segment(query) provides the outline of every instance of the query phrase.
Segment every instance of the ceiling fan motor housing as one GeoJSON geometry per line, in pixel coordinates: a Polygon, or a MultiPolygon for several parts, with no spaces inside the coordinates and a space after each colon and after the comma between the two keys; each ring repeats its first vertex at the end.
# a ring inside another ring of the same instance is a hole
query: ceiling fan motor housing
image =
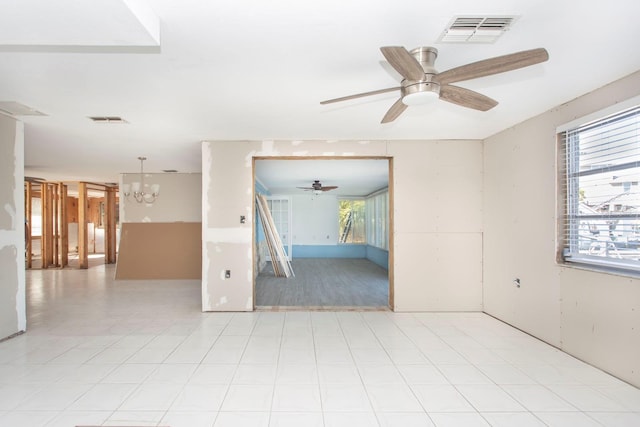
{"type": "Polygon", "coordinates": [[[438,50],[433,47],[421,47],[413,49],[409,52],[420,64],[424,70],[425,74],[430,74],[434,75],[437,74],[437,70],[434,67],[435,61],[438,55],[438,50]]]}
{"type": "Polygon", "coordinates": [[[420,80],[408,80],[406,79],[402,81],[401,92],[402,102],[407,105],[416,105],[425,103],[430,99],[439,97],[440,91],[440,84],[432,79],[438,73],[434,67],[434,63],[437,57],[438,53],[437,49],[432,47],[420,47],[410,51],[410,53],[422,67],[424,71],[424,77],[420,80]]]}

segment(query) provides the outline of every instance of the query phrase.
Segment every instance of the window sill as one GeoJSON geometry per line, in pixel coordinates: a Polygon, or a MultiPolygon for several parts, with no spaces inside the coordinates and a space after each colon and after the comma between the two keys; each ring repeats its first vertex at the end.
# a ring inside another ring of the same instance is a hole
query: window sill
{"type": "Polygon", "coordinates": [[[633,270],[602,265],[598,265],[586,262],[564,260],[564,261],[556,263],[559,267],[573,269],[617,276],[627,278],[640,279],[640,271],[633,270]]]}

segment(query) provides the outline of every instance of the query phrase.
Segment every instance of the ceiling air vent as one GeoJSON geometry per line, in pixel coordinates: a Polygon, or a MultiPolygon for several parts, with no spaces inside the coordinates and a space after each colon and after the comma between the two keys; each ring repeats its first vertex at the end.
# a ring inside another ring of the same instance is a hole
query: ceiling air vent
{"type": "Polygon", "coordinates": [[[120,117],[116,116],[90,116],[89,119],[96,123],[107,123],[111,124],[124,123],[128,123],[128,122],[120,117]]]}
{"type": "Polygon", "coordinates": [[[517,18],[516,16],[498,16],[486,17],[458,16],[453,19],[440,37],[439,41],[445,43],[493,43],[513,25],[517,18]]]}

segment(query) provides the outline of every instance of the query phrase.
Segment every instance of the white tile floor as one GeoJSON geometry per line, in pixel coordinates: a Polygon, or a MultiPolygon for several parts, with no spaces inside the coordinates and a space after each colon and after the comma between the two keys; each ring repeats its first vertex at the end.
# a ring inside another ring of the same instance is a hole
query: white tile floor
{"type": "Polygon", "coordinates": [[[484,314],[452,314],[369,312],[311,312],[201,313],[199,282],[112,281],[113,266],[102,266],[83,271],[28,271],[28,333],[0,344],[0,427],[72,427],[77,425],[202,427],[223,426],[319,427],[506,426],[640,426],[640,391],[484,314]]]}

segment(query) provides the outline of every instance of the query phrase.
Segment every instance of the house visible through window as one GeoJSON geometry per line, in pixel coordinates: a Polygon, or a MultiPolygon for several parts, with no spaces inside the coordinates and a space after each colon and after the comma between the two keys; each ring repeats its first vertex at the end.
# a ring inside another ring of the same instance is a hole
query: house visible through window
{"type": "Polygon", "coordinates": [[[630,109],[560,132],[561,152],[560,164],[563,168],[563,199],[565,209],[561,232],[562,261],[620,269],[640,271],[640,105],[630,109]]]}

